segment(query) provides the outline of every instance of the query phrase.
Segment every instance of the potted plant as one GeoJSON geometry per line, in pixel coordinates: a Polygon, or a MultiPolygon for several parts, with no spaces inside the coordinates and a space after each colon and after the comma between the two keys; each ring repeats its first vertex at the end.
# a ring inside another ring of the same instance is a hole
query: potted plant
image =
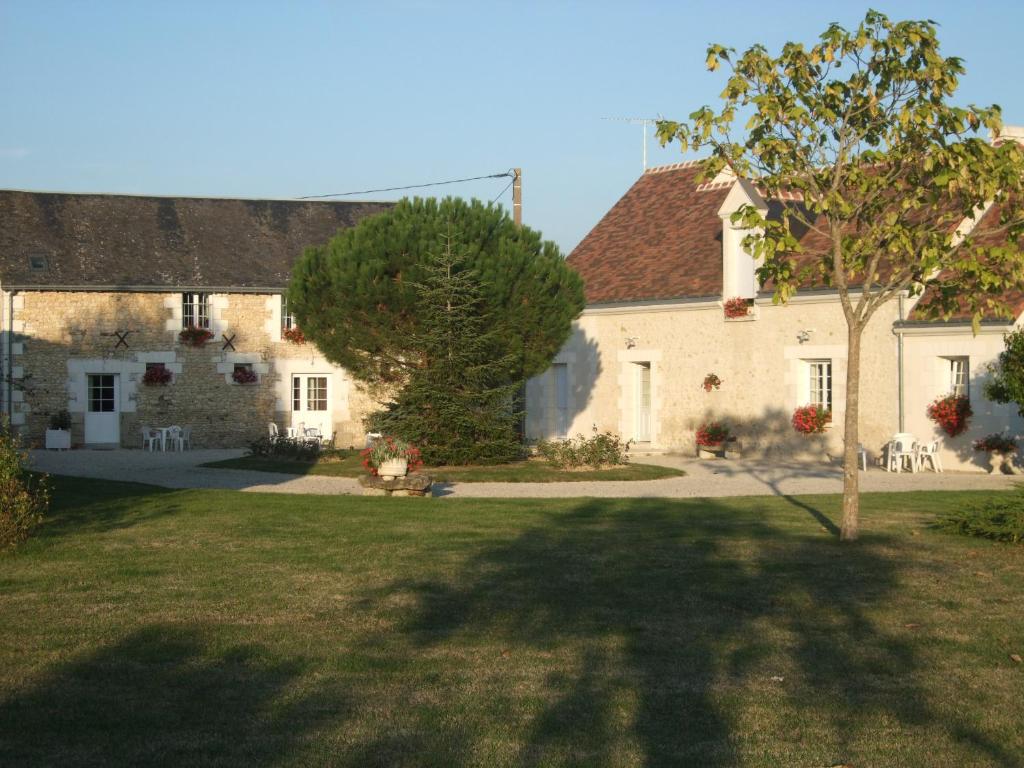
{"type": "Polygon", "coordinates": [[[795,409],[791,421],[793,428],[799,433],[807,435],[823,433],[832,420],[831,410],[826,409],[819,405],[806,405],[795,409]]]}
{"type": "Polygon", "coordinates": [[[201,347],[213,338],[213,334],[210,330],[194,326],[190,326],[181,330],[179,334],[179,341],[183,344],[197,348],[201,347]]]}
{"type": "Polygon", "coordinates": [[[419,450],[411,444],[393,436],[384,436],[359,453],[363,458],[363,466],[373,475],[377,475],[386,481],[405,476],[411,468],[415,472],[422,464],[419,450]]]}
{"type": "Polygon", "coordinates": [[[305,344],[306,340],[304,334],[300,328],[294,325],[293,327],[285,329],[282,333],[282,337],[287,341],[293,344],[300,345],[305,344]]]}
{"type": "Polygon", "coordinates": [[[232,378],[235,383],[245,385],[258,383],[259,378],[257,373],[250,367],[238,366],[233,371],[232,378]]]}
{"type": "Polygon", "coordinates": [[[719,422],[703,423],[696,433],[696,441],[698,448],[698,457],[703,458],[713,458],[730,436],[730,431],[727,426],[719,422]]]}
{"type": "Polygon", "coordinates": [[[1017,450],[1018,446],[1015,440],[1003,434],[993,433],[974,441],[973,446],[976,451],[984,451],[989,454],[990,474],[999,474],[1003,466],[1007,466],[1012,474],[1017,474],[1012,462],[1013,456],[1017,450]]]}
{"type": "Polygon", "coordinates": [[[721,379],[714,373],[708,373],[703,381],[702,386],[705,392],[709,392],[713,389],[718,390],[722,383],[721,379]]]}
{"type": "Polygon", "coordinates": [[[927,416],[939,426],[951,437],[955,437],[965,431],[968,426],[969,419],[973,414],[969,398],[951,394],[937,399],[927,406],[927,416]]]}
{"type": "Polygon", "coordinates": [[[142,378],[143,384],[147,386],[165,386],[170,383],[172,379],[172,372],[162,365],[154,365],[147,368],[142,378]]]}
{"type": "Polygon", "coordinates": [[[723,305],[724,314],[727,319],[736,319],[746,317],[750,314],[752,301],[741,297],[734,297],[725,301],[723,305]]]}
{"type": "Polygon", "coordinates": [[[69,450],[71,444],[70,440],[71,416],[67,410],[62,410],[51,415],[48,428],[45,433],[45,448],[49,450],[69,450]]]}

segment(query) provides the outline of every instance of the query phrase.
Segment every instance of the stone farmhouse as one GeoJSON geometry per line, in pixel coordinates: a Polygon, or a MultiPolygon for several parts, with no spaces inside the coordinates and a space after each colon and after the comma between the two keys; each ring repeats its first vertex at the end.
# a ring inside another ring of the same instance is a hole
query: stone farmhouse
{"type": "MultiPolygon", "coordinates": [[[[746,455],[819,458],[841,454],[847,357],[846,322],[835,290],[801,290],[787,305],[774,305],[755,277],[755,261],[740,245],[746,233],[732,224],[729,216],[747,202],[765,209],[770,205],[749,182],[725,174],[701,184],[697,163],[681,163],[647,170],[568,257],[585,282],[587,306],[550,370],[527,384],[527,432],[533,438],[553,438],[608,430],[636,441],[638,449],[692,453],[700,424],[718,419],[730,425],[746,455]],[[793,409],[810,403],[832,409],[834,419],[824,435],[797,434],[791,424],[793,409]],[[724,304],[735,297],[749,305],[742,317],[726,318],[724,304]],[[702,385],[708,373],[721,379],[721,387],[706,392],[702,385]]],[[[1014,295],[1017,321],[987,320],[975,336],[967,318],[935,323],[924,320],[916,297],[904,296],[879,310],[865,331],[862,348],[860,439],[871,458],[877,459],[895,432],[910,432],[920,441],[939,440],[945,468],[988,468],[971,441],[990,432],[1020,433],[1024,427],[1015,407],[988,402],[981,393],[989,365],[1003,348],[1003,335],[1021,323],[1024,296],[1014,295]],[[968,394],[974,413],[968,432],[950,439],[925,416],[928,403],[947,393],[968,394]]],[[[958,230],[965,235],[976,222],[967,221],[958,230]]]]}
{"type": "Polygon", "coordinates": [[[338,231],[389,207],[388,203],[230,200],[0,191],[0,417],[6,416],[31,444],[40,444],[51,414],[67,409],[72,417],[72,443],[87,446],[140,446],[141,426],[191,425],[197,447],[240,446],[267,433],[269,421],[283,428],[301,423],[336,434],[337,445],[363,444],[362,417],[370,406],[343,371],[327,362],[312,345],[291,343],[286,336],[292,322],[282,297],[294,262],[307,245],[325,242],[338,231]],[[190,326],[208,330],[213,338],[197,348],[182,342],[178,334],[190,326]],[[170,378],[167,384],[146,383],[170,378]]]}

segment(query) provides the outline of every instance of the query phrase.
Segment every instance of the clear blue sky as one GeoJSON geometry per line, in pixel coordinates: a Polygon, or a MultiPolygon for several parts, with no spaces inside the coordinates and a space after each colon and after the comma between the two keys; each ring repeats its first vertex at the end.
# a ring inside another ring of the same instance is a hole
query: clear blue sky
{"type": "MultiPolygon", "coordinates": [[[[526,2],[254,2],[60,2],[0,0],[0,187],[43,190],[288,198],[479,175],[524,168],[524,220],[569,252],[641,172],[641,127],[600,120],[601,116],[684,116],[715,99],[723,80],[703,70],[705,47],[712,40],[740,48],[759,41],[774,49],[787,39],[811,41],[834,19],[852,27],[868,6],[850,2],[526,2]]],[[[966,59],[968,71],[960,92],[962,102],[1000,103],[1007,123],[1024,124],[1024,82],[1019,65],[1024,2],[932,2],[874,3],[892,18],[932,18],[939,22],[943,50],[966,59]]],[[[441,192],[491,200],[506,185],[503,179],[442,188],[441,192]]],[[[661,150],[651,141],[651,165],[681,160],[677,147],[661,150]]]]}

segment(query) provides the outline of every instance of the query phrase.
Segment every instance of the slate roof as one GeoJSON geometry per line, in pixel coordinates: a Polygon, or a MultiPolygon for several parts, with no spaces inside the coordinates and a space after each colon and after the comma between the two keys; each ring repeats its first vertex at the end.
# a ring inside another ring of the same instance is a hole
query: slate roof
{"type": "Polygon", "coordinates": [[[733,184],[698,184],[700,165],[699,161],[649,169],[644,173],[570,254],[568,261],[584,279],[587,303],[604,303],[720,296],[722,281],[722,224],[717,213],[733,184]]]}
{"type": "Polygon", "coordinates": [[[391,203],[260,200],[51,193],[0,190],[0,280],[4,287],[195,287],[284,288],[293,264],[307,246],[325,242],[339,230],[352,226],[365,217],[389,209],[391,203]]]}

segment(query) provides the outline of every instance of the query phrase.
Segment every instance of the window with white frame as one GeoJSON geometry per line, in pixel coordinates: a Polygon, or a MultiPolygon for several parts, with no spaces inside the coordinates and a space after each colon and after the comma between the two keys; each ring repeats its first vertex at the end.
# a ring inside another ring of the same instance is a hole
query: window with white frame
{"type": "Polygon", "coordinates": [[[287,331],[297,327],[297,323],[293,314],[289,313],[287,297],[283,295],[281,297],[281,327],[282,331],[287,331]]]}
{"type": "Polygon", "coordinates": [[[832,408],[832,360],[810,360],[806,361],[809,380],[808,401],[809,405],[818,406],[830,412],[832,408]]]}
{"type": "Polygon", "coordinates": [[[186,329],[192,327],[206,329],[210,329],[209,294],[202,293],[184,292],[182,296],[182,327],[186,329]]]}
{"type": "Polygon", "coordinates": [[[959,397],[969,397],[969,358],[965,356],[961,357],[956,357],[944,358],[946,365],[949,394],[959,397]]]}

